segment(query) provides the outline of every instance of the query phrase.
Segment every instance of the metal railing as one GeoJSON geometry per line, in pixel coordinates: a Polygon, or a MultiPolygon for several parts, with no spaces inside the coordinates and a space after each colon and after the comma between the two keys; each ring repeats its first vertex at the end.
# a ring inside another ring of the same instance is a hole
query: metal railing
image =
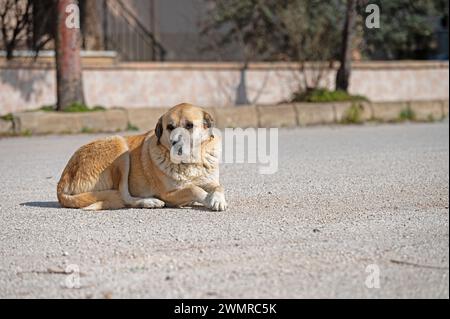
{"type": "Polygon", "coordinates": [[[103,0],[103,19],[104,41],[105,49],[117,51],[123,61],[164,61],[166,52],[163,46],[159,43],[151,32],[139,21],[138,17],[132,12],[119,0],[110,1],[108,0],[103,0]]]}

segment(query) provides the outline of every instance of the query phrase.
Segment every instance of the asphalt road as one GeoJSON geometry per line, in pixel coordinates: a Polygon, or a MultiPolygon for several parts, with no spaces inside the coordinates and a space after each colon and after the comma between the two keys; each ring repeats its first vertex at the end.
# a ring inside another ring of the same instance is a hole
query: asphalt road
{"type": "Polygon", "coordinates": [[[279,171],[272,175],[260,175],[256,164],[224,164],[221,173],[230,209],[225,212],[213,212],[200,209],[132,209],[104,212],[89,212],[60,208],[56,200],[56,183],[69,157],[76,148],[95,137],[91,135],[8,138],[0,140],[0,298],[55,298],[62,297],[101,298],[141,297],[160,298],[246,298],[360,297],[364,298],[449,297],[449,124],[445,123],[323,127],[279,130],[279,171]]]}

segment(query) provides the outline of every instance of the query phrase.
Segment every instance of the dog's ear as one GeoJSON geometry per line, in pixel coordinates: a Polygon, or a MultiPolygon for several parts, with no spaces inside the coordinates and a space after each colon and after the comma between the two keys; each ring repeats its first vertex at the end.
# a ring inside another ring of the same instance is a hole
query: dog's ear
{"type": "Polygon", "coordinates": [[[163,133],[162,117],[161,116],[155,128],[155,134],[158,140],[157,142],[158,146],[160,143],[160,139],[163,133]]]}
{"type": "Polygon", "coordinates": [[[207,128],[211,128],[215,126],[215,123],[213,118],[208,112],[204,111],[203,114],[203,119],[204,127],[207,128]]]}

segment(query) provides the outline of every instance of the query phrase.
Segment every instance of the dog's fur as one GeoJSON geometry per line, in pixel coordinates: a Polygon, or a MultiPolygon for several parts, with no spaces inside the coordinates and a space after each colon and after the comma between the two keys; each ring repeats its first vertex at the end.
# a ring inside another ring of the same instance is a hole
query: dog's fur
{"type": "Polygon", "coordinates": [[[160,118],[155,129],[145,134],[125,137],[117,136],[100,139],[83,146],[74,153],[64,170],[57,187],[57,196],[60,204],[65,207],[93,210],[119,209],[125,207],[157,208],[165,206],[177,207],[199,203],[213,210],[225,210],[227,206],[223,189],[219,183],[219,160],[221,144],[218,136],[211,135],[211,128],[214,124],[212,117],[203,109],[187,104],[181,104],[172,108],[160,118]],[[186,123],[192,124],[202,132],[201,145],[201,160],[196,163],[173,163],[170,157],[170,149],[172,145],[170,131],[177,127],[186,127],[186,123]]]}

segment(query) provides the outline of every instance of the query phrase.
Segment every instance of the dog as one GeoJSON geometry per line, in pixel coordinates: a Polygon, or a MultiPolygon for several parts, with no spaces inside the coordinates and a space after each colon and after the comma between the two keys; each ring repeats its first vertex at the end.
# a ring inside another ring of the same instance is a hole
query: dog
{"type": "Polygon", "coordinates": [[[215,211],[222,211],[228,208],[223,189],[219,182],[219,163],[221,148],[220,137],[213,134],[214,120],[211,115],[202,108],[185,103],[174,106],[159,118],[155,129],[144,134],[131,136],[114,136],[100,139],[80,147],[71,157],[62,174],[57,186],[57,195],[59,203],[64,207],[96,211],[118,209],[127,207],[140,208],[183,207],[197,203],[215,211]],[[194,146],[199,146],[197,157],[189,153],[194,146]],[[176,131],[188,132],[188,134],[180,134],[176,131]]]}

